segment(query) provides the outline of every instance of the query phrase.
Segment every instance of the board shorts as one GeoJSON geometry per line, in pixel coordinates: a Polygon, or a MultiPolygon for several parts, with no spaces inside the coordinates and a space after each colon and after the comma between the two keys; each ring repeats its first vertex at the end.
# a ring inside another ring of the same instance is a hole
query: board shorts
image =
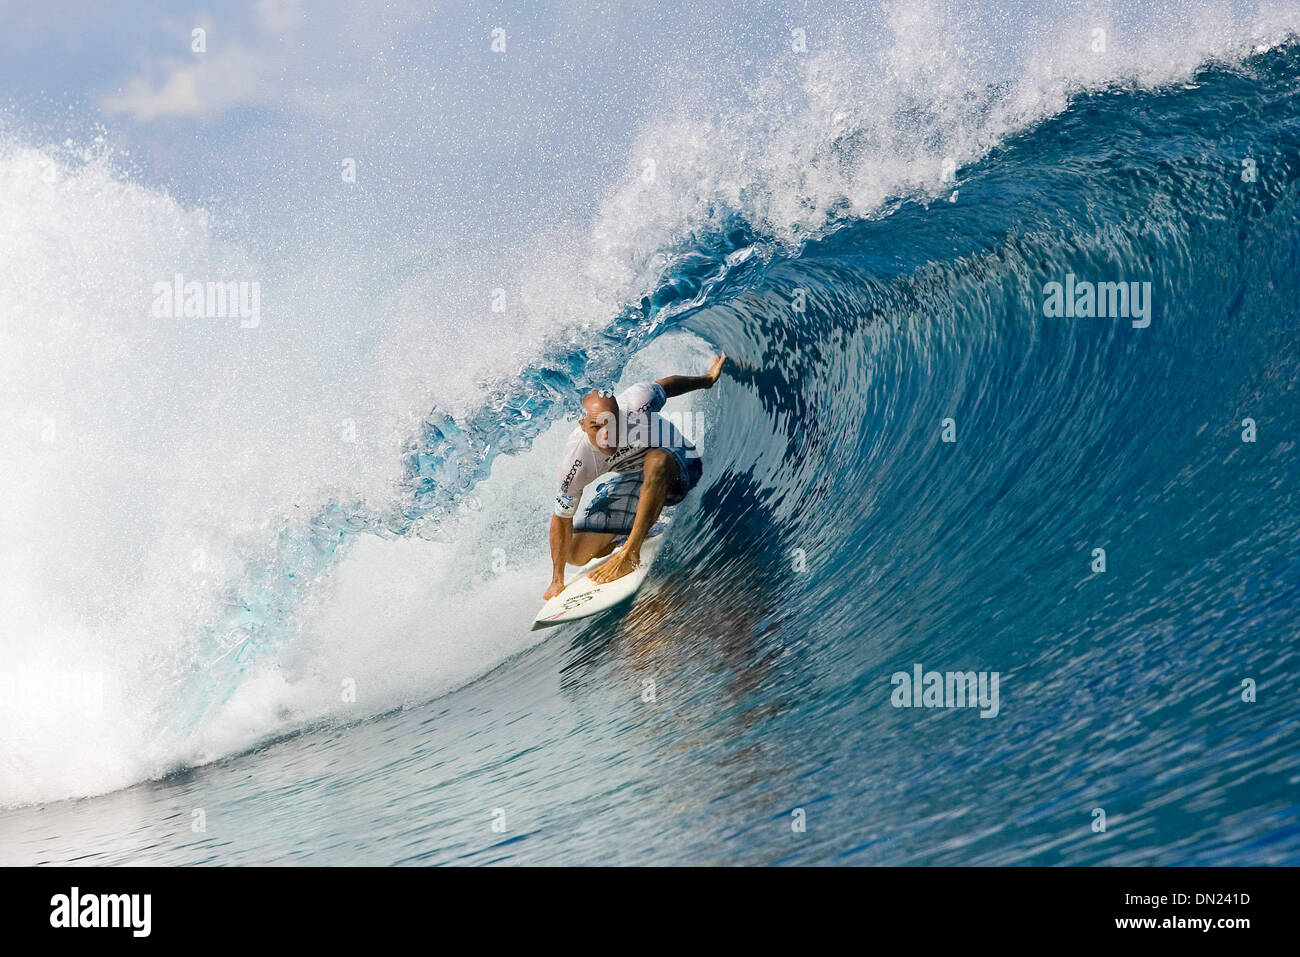
{"type": "MultiPolygon", "coordinates": [[[[574,521],[574,531],[625,534],[632,530],[644,477],[643,470],[615,474],[598,484],[591,499],[574,521]]],[[[679,489],[666,495],[665,507],[679,504],[702,477],[702,460],[699,455],[689,456],[684,449],[664,449],[672,454],[678,465],[679,489]]]]}

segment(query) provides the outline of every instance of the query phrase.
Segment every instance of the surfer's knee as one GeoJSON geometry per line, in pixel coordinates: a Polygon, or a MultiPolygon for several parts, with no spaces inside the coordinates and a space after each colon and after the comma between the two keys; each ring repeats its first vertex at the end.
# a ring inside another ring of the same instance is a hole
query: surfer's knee
{"type": "Polygon", "coordinates": [[[671,454],[662,449],[651,449],[646,454],[643,465],[644,476],[647,480],[652,479],[667,480],[675,477],[676,464],[671,454]]]}
{"type": "Polygon", "coordinates": [[[595,558],[609,554],[613,549],[614,534],[582,533],[581,536],[576,536],[570,544],[566,560],[569,564],[583,566],[595,558]]]}
{"type": "Polygon", "coordinates": [[[574,540],[570,542],[566,559],[569,564],[581,565],[591,560],[593,550],[589,539],[585,536],[575,536],[574,540]]]}

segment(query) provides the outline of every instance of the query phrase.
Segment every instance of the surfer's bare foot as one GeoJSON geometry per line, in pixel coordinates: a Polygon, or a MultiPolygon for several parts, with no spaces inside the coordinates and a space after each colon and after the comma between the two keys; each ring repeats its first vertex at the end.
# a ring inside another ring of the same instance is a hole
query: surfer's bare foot
{"type": "Polygon", "coordinates": [[[550,585],[543,596],[543,600],[548,600],[557,595],[564,589],[565,585],[562,580],[554,580],[550,585]]]}
{"type": "Polygon", "coordinates": [[[639,563],[639,554],[630,554],[625,547],[621,547],[604,563],[589,575],[590,580],[597,584],[604,584],[618,579],[634,571],[639,563]]]}

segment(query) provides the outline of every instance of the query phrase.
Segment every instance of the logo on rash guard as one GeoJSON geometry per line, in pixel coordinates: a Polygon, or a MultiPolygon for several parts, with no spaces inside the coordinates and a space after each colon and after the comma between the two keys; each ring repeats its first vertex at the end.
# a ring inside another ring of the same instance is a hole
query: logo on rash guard
{"type": "Polygon", "coordinates": [[[576,504],[575,497],[563,494],[556,495],[556,503],[559,508],[565,511],[569,511],[573,509],[576,504]]]}
{"type": "Polygon", "coordinates": [[[562,490],[566,491],[570,486],[577,471],[582,463],[581,458],[574,461],[573,465],[566,476],[561,485],[562,490]]]}

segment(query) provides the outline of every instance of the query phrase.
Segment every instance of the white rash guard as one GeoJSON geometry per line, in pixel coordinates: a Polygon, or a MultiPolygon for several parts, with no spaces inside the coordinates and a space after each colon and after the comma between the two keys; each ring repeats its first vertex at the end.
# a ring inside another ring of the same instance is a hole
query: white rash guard
{"type": "Polygon", "coordinates": [[[667,419],[657,414],[667,401],[665,390],[656,382],[641,382],[633,385],[616,397],[621,419],[620,446],[609,455],[594,447],[581,428],[575,427],[567,442],[557,472],[558,492],[555,502],[554,515],[571,518],[577,512],[583,488],[605,472],[633,472],[641,469],[646,452],[653,447],[663,448],[675,454],[679,461],[699,457],[694,445],[667,419]]]}

